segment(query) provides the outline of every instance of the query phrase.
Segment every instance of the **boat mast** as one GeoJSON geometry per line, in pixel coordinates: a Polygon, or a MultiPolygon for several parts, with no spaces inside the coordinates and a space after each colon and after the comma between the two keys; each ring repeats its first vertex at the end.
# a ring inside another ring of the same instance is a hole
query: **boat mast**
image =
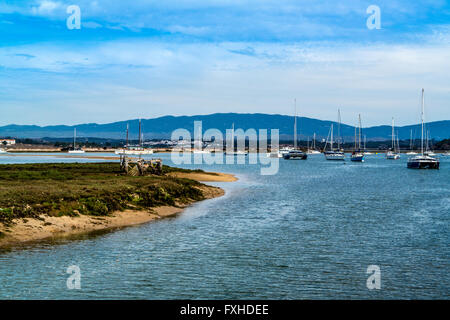
{"type": "Polygon", "coordinates": [[[316,147],[316,143],[315,142],[316,138],[316,134],[314,131],[313,138],[313,148],[315,151],[316,147]]]}
{"type": "Polygon", "coordinates": [[[340,109],[338,109],[338,148],[339,152],[341,148],[340,146],[341,142],[341,118],[340,109]]]}
{"type": "Polygon", "coordinates": [[[359,113],[359,143],[358,147],[360,151],[361,149],[361,116],[359,113]]]}
{"type": "Polygon", "coordinates": [[[410,150],[414,149],[413,148],[412,143],[412,128],[410,131],[410,150]]]}
{"type": "Polygon", "coordinates": [[[424,90],[422,87],[422,102],[421,119],[421,152],[422,156],[424,152],[423,148],[424,149],[423,141],[424,139],[424,90]]]}
{"type": "Polygon", "coordinates": [[[395,141],[394,143],[395,139],[394,124],[394,119],[392,116],[392,134],[391,132],[392,140],[392,149],[394,153],[395,151],[395,141]]]}
{"type": "Polygon", "coordinates": [[[331,125],[331,136],[330,147],[331,149],[329,150],[333,151],[333,122],[331,125]]]}
{"type": "Polygon", "coordinates": [[[296,103],[296,99],[294,99],[294,110],[295,108],[294,115],[294,149],[297,149],[297,116],[296,103]]]}

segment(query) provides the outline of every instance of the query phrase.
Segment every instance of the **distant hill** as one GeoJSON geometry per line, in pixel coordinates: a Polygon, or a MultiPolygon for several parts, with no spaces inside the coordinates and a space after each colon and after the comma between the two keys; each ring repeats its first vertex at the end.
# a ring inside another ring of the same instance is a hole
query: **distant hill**
{"type": "MultiPolygon", "coordinates": [[[[171,132],[178,128],[184,128],[192,132],[194,125],[194,121],[203,121],[203,131],[209,128],[216,128],[224,132],[234,124],[236,129],[241,128],[245,130],[250,128],[261,129],[280,129],[280,139],[292,139],[294,117],[283,115],[223,113],[217,114],[190,116],[167,116],[151,119],[142,119],[142,125],[145,139],[170,138],[171,132]]],[[[31,138],[69,138],[73,136],[73,129],[77,128],[77,137],[91,137],[109,139],[124,139],[127,122],[130,127],[130,139],[138,139],[138,119],[104,124],[89,123],[72,126],[59,125],[55,126],[11,125],[0,127],[0,137],[31,138]]],[[[304,140],[316,133],[318,139],[325,138],[328,134],[332,122],[335,127],[335,134],[337,134],[337,122],[300,117],[298,117],[298,129],[299,139],[304,140]]],[[[450,138],[450,120],[427,123],[427,128],[431,133],[432,138],[438,140],[450,138]]],[[[363,134],[370,140],[390,140],[391,127],[388,125],[363,128],[363,134]]],[[[413,130],[413,137],[420,138],[420,124],[396,127],[400,139],[409,139],[411,130],[413,130]]],[[[349,125],[341,124],[341,133],[346,141],[352,140],[354,136],[354,127],[349,125]]]]}

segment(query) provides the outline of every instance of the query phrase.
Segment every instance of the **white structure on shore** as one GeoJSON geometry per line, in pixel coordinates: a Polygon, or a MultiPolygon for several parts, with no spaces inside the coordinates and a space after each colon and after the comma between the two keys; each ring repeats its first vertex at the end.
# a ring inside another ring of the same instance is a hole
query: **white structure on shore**
{"type": "Polygon", "coordinates": [[[14,139],[0,139],[0,146],[9,145],[14,145],[16,144],[16,140],[14,139]]]}

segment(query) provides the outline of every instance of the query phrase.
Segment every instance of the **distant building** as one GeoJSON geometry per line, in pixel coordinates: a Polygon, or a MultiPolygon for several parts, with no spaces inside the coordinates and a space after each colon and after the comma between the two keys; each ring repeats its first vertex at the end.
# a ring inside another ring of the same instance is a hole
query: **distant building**
{"type": "Polygon", "coordinates": [[[0,139],[0,146],[3,145],[12,145],[16,144],[16,140],[14,139],[0,139]]]}

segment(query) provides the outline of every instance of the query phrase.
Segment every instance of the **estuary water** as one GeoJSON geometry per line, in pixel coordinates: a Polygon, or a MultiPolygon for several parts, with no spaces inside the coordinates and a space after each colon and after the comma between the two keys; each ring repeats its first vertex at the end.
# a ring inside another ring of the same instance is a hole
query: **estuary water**
{"type": "MultiPolygon", "coordinates": [[[[0,251],[0,299],[299,299],[412,299],[450,298],[450,157],[441,157],[441,170],[412,170],[406,168],[406,156],[396,161],[385,160],[383,155],[366,156],[366,163],[336,162],[326,161],[322,155],[312,155],[305,161],[288,161],[281,159],[278,175],[260,176],[260,165],[183,165],[183,167],[233,173],[240,179],[232,183],[211,183],[226,190],[226,196],[195,204],[176,217],[129,228],[50,242],[46,241],[0,251]],[[366,285],[368,265],[378,265],[381,271],[381,289],[369,290],[366,285]],[[69,290],[66,285],[68,266],[77,265],[81,271],[81,290],[69,290]]],[[[0,156],[0,163],[100,161],[22,156],[16,157],[0,156]]],[[[158,155],[170,166],[170,156],[158,155]]]]}

